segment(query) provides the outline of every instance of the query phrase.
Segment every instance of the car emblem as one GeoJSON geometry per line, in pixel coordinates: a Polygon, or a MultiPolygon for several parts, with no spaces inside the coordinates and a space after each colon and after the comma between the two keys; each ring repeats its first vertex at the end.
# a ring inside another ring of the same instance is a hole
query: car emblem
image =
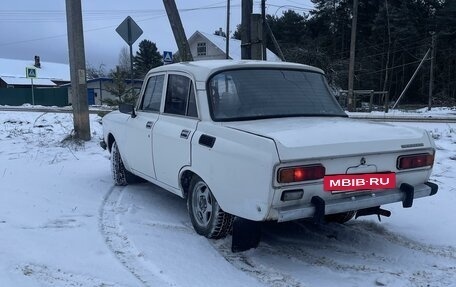
{"type": "Polygon", "coordinates": [[[366,160],[363,156],[360,161],[361,166],[362,165],[365,165],[366,164],[366,160]]]}

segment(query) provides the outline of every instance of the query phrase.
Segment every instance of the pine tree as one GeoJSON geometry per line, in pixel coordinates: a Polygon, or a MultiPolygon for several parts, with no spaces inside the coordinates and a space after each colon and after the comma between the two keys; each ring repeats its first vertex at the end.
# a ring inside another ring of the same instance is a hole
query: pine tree
{"type": "Polygon", "coordinates": [[[162,57],[158,51],[156,44],[146,39],[139,43],[139,51],[137,51],[133,61],[135,76],[138,78],[144,78],[144,77],[150,69],[163,65],[162,57]]]}

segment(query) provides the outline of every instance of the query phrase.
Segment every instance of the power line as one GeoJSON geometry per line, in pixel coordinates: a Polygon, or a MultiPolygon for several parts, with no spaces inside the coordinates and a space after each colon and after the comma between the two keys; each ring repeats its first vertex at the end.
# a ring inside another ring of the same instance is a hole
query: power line
{"type": "MultiPolygon", "coordinates": [[[[403,47],[406,47],[414,44],[419,42],[423,42],[425,41],[429,42],[430,38],[431,37],[427,37],[423,38],[420,36],[412,35],[407,37],[396,40],[399,42],[402,41],[408,41],[408,43],[403,47]],[[409,40],[414,38],[418,38],[421,37],[418,40],[410,42],[409,40]]],[[[368,49],[373,49],[377,48],[379,49],[383,49],[386,44],[387,43],[382,43],[378,44],[373,44],[368,46],[364,46],[357,49],[359,52],[364,51],[368,49]]],[[[348,51],[337,52],[330,55],[331,56],[335,56],[343,54],[345,54],[350,51],[346,50],[348,51]]],[[[382,55],[388,53],[386,52],[381,52],[381,53],[370,55],[371,56],[382,55]]],[[[397,51],[393,51],[393,52],[397,52],[401,50],[395,50],[397,51]]]]}
{"type": "MultiPolygon", "coordinates": [[[[301,5],[303,3],[296,2],[298,1],[286,0],[287,1],[291,3],[297,4],[301,5]]],[[[314,7],[306,6],[308,7],[304,7],[310,10],[314,10],[314,7]]]]}
{"type": "MultiPolygon", "coordinates": [[[[415,61],[404,64],[391,67],[390,67],[383,69],[369,72],[357,74],[357,76],[361,76],[378,73],[381,72],[388,70],[392,70],[397,68],[401,68],[407,66],[421,62],[421,58],[420,60],[415,61]]],[[[354,72],[364,71],[362,70],[358,70],[354,72]]],[[[428,59],[424,60],[426,61],[430,60],[428,59]]]]}
{"type": "MultiPolygon", "coordinates": [[[[66,21],[65,15],[64,11],[56,10],[4,10],[0,12],[0,22],[62,22],[66,21]]],[[[123,19],[126,14],[133,15],[137,17],[156,15],[162,15],[166,11],[163,9],[154,9],[132,10],[114,10],[105,9],[101,10],[88,10],[84,11],[84,21],[91,21],[123,19]]],[[[219,2],[211,4],[205,6],[189,8],[183,8],[179,10],[181,13],[197,11],[220,9],[225,9],[227,5],[218,5],[225,2],[219,2]]],[[[231,5],[235,8],[241,5],[231,5]]]]}
{"type": "Polygon", "coordinates": [[[298,10],[306,12],[309,12],[314,9],[310,9],[308,8],[292,5],[281,5],[267,4],[268,7],[277,7],[277,9],[273,15],[275,16],[278,12],[280,10],[284,8],[292,8],[292,10],[298,10]]]}
{"type": "MultiPolygon", "coordinates": [[[[406,52],[412,56],[413,57],[418,59],[417,57],[413,55],[409,52],[407,51],[420,48],[427,47],[429,46],[429,43],[423,43],[423,44],[406,48],[397,49],[393,51],[389,52],[391,54],[397,53],[400,52],[406,52]]],[[[357,57],[357,60],[362,60],[379,56],[382,56],[387,54],[389,53],[387,52],[381,52],[383,53],[378,53],[370,55],[366,55],[361,57],[357,57]]]]}
{"type": "MultiPolygon", "coordinates": [[[[39,41],[59,38],[68,36],[65,34],[59,34],[50,36],[31,39],[12,42],[6,43],[0,43],[0,47],[27,43],[39,41]]],[[[226,5],[217,5],[223,2],[219,2],[200,7],[188,8],[178,10],[183,13],[190,12],[205,10],[218,9],[226,9],[226,5]]],[[[161,14],[155,15],[155,16],[137,20],[137,22],[144,22],[167,16],[164,9],[158,9],[156,10],[148,10],[151,11],[161,11],[161,14]]],[[[114,28],[118,26],[119,25],[112,25],[106,26],[90,29],[85,29],[84,32],[90,32],[114,28]]],[[[144,12],[144,10],[97,10],[94,12],[106,11],[104,12],[113,11],[116,13],[119,11],[126,12],[124,11],[134,12],[132,11],[144,12]]],[[[39,13],[44,11],[54,13],[62,13],[64,16],[65,12],[64,11],[50,10],[40,10],[39,13]]],[[[0,12],[0,17],[3,15],[1,14],[9,11],[4,10],[0,12]]],[[[231,5],[231,7],[240,7],[240,5],[231,5]]],[[[22,11],[35,12],[31,10],[20,10],[22,11]]],[[[100,20],[106,20],[106,18],[100,18],[100,20]]],[[[20,11],[19,9],[15,11],[20,11]]]]}

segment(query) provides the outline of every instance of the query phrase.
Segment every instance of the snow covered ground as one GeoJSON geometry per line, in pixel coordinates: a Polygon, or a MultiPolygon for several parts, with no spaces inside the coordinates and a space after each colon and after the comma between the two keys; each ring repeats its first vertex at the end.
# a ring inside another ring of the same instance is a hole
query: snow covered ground
{"type": "Polygon", "coordinates": [[[72,117],[68,114],[49,114],[33,112],[0,112],[0,286],[101,286],[456,286],[456,218],[454,214],[456,203],[456,124],[432,123],[400,123],[404,125],[418,125],[431,131],[438,147],[437,158],[432,178],[441,188],[434,197],[416,200],[412,209],[403,209],[399,203],[384,207],[394,213],[380,223],[373,217],[354,220],[344,225],[332,224],[317,226],[307,222],[294,222],[282,224],[264,224],[261,244],[257,249],[235,254],[230,253],[230,238],[218,241],[208,240],[196,234],[192,229],[183,200],[148,183],[123,187],[114,187],[110,175],[109,154],[98,146],[102,128],[98,116],[91,115],[92,141],[77,143],[66,139],[72,129],[72,117]]]}

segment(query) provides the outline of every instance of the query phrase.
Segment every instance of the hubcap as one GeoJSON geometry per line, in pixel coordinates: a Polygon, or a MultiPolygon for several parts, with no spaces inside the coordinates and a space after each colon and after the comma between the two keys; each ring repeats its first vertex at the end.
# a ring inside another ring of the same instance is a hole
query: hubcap
{"type": "Polygon", "coordinates": [[[211,219],[212,215],[212,204],[213,200],[212,195],[207,185],[203,182],[198,182],[195,186],[193,190],[192,199],[192,206],[194,217],[199,225],[203,227],[207,227],[211,219]]]}

